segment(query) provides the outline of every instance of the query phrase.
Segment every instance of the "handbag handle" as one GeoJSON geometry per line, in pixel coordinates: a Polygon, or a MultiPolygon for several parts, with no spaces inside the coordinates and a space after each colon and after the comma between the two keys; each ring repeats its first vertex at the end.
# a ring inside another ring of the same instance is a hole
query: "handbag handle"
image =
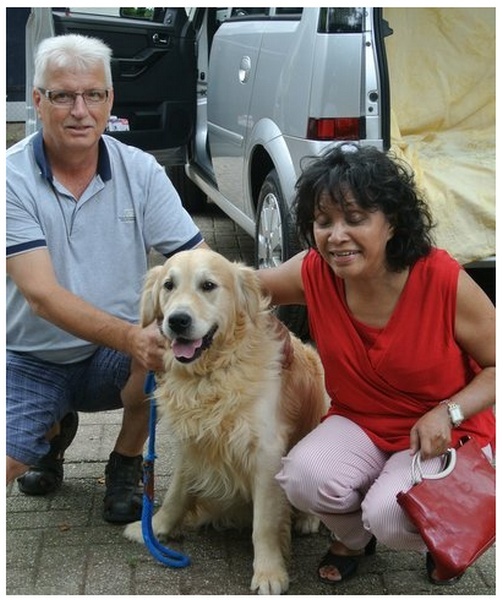
{"type": "Polygon", "coordinates": [[[443,469],[439,473],[433,474],[423,474],[421,467],[421,459],[419,451],[414,454],[412,461],[412,476],[413,486],[419,483],[424,479],[441,479],[446,477],[454,470],[456,463],[456,451],[454,448],[450,448],[443,454],[444,460],[443,469]]]}

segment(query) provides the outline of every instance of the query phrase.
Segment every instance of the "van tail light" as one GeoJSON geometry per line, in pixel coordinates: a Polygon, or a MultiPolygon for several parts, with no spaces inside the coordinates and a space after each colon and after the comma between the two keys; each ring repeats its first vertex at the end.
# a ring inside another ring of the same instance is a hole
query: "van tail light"
{"type": "Polygon", "coordinates": [[[312,140],[327,141],[331,140],[350,141],[360,140],[365,138],[365,119],[360,117],[348,118],[309,118],[308,125],[307,138],[312,140]]]}

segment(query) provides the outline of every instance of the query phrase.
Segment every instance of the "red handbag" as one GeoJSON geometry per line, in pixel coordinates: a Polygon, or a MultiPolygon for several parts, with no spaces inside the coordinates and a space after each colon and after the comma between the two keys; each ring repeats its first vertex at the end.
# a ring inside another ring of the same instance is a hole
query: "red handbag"
{"type": "Polygon", "coordinates": [[[495,542],[495,515],[496,509],[495,486],[495,470],[474,439],[465,437],[456,449],[452,448],[447,451],[443,471],[434,475],[422,473],[419,454],[414,455],[412,463],[412,488],[397,494],[397,501],[421,535],[435,563],[438,579],[450,579],[460,575],[495,542]]]}

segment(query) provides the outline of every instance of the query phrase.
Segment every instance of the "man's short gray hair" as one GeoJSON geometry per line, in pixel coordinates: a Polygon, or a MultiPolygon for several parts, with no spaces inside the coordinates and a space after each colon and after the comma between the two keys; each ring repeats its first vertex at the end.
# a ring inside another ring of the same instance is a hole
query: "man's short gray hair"
{"type": "Polygon", "coordinates": [[[68,34],[48,38],[42,41],[39,45],[36,53],[34,67],[35,65],[33,87],[46,87],[48,71],[55,69],[67,69],[71,72],[84,72],[102,65],[104,69],[106,87],[112,87],[111,61],[112,49],[100,39],[76,34],[68,34]]]}

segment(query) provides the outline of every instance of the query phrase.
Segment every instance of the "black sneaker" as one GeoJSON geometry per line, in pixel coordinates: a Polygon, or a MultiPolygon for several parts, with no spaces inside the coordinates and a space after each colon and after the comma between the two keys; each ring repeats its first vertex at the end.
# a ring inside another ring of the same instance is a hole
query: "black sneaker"
{"type": "Polygon", "coordinates": [[[79,420],[77,412],[67,413],[60,423],[60,433],[50,441],[50,451],[43,457],[25,473],[17,479],[19,490],[28,495],[44,495],[58,490],[61,486],[64,474],[63,467],[64,460],[63,455],[65,451],[71,444],[77,432],[79,420]]]}
{"type": "Polygon", "coordinates": [[[110,454],[109,461],[105,469],[105,479],[106,491],[104,499],[104,509],[103,514],[105,521],[113,523],[129,523],[141,519],[142,507],[142,491],[141,487],[143,458],[141,455],[133,457],[126,457],[114,451],[110,454]]]}

